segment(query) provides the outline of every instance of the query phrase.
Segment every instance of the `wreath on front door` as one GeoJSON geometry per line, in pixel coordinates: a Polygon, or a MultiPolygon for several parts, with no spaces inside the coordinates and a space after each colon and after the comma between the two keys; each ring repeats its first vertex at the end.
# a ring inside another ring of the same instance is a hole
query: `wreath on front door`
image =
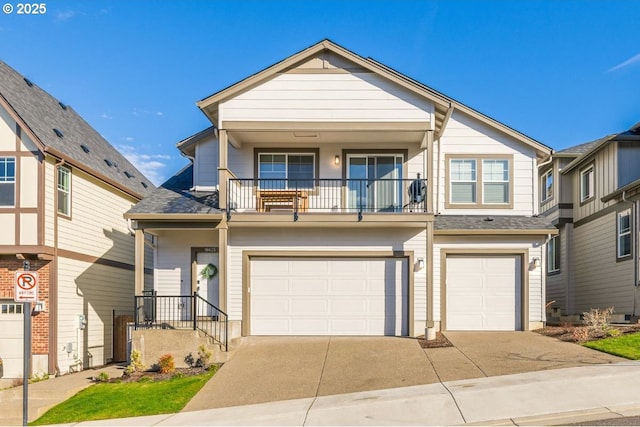
{"type": "Polygon", "coordinates": [[[215,277],[218,273],[218,268],[214,265],[211,262],[204,267],[200,273],[200,276],[205,279],[211,279],[215,277]]]}

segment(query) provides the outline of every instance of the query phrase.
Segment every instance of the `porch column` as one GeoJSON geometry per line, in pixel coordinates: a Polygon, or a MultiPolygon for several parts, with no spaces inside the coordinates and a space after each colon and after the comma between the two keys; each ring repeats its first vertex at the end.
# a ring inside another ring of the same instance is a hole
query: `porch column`
{"type": "Polygon", "coordinates": [[[227,257],[228,249],[227,251],[228,239],[228,227],[226,221],[221,223],[218,229],[218,235],[219,243],[218,241],[219,271],[219,307],[222,311],[227,312],[227,257]]]}
{"type": "Polygon", "coordinates": [[[219,206],[220,209],[226,209],[227,205],[227,182],[229,177],[228,170],[228,140],[227,131],[222,128],[219,132],[219,165],[218,170],[219,174],[218,178],[219,192],[218,196],[219,206]]]}
{"type": "Polygon", "coordinates": [[[135,232],[135,296],[141,296],[144,289],[145,259],[144,254],[145,250],[144,241],[144,230],[140,229],[136,229],[135,232]]]}
{"type": "Polygon", "coordinates": [[[436,331],[434,319],[434,309],[433,268],[434,257],[433,250],[434,252],[433,243],[433,220],[426,223],[426,235],[427,254],[426,258],[427,276],[427,283],[426,320],[427,318],[425,333],[425,338],[428,340],[432,340],[436,338],[436,331]]]}

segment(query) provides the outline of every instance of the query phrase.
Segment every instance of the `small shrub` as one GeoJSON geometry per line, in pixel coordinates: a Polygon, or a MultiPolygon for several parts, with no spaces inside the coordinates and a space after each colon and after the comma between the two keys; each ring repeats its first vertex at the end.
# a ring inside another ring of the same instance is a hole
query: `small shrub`
{"type": "Polygon", "coordinates": [[[35,374],[29,379],[29,383],[35,383],[49,379],[49,374],[47,373],[45,373],[41,375],[37,374],[35,374]]]}
{"type": "Polygon", "coordinates": [[[186,376],[184,373],[180,372],[175,372],[172,376],[173,379],[182,378],[186,376]]]}
{"type": "Polygon", "coordinates": [[[141,360],[141,355],[140,351],[136,350],[132,350],[130,357],[132,362],[125,368],[124,372],[126,375],[130,375],[134,373],[134,372],[138,372],[143,371],[145,367],[141,360]]]}
{"type": "Polygon", "coordinates": [[[607,331],[607,335],[610,337],[616,337],[621,335],[621,331],[618,329],[612,328],[614,329],[610,329],[607,331]]]}
{"type": "Polygon", "coordinates": [[[210,364],[210,360],[212,356],[212,353],[204,346],[206,345],[201,344],[198,349],[198,358],[196,361],[196,366],[201,367],[206,367],[210,364]]]}
{"type": "Polygon", "coordinates": [[[588,340],[590,336],[589,329],[586,327],[575,327],[572,332],[574,341],[579,342],[587,341],[588,340]]]}
{"type": "Polygon", "coordinates": [[[601,332],[605,332],[609,328],[609,324],[611,320],[612,315],[614,312],[614,307],[610,307],[605,309],[593,308],[587,312],[583,312],[583,322],[588,328],[590,333],[594,335],[601,332]]]}
{"type": "Polygon", "coordinates": [[[109,374],[105,371],[103,371],[99,373],[100,374],[96,377],[96,381],[99,382],[108,382],[110,378],[109,374]]]}
{"type": "Polygon", "coordinates": [[[189,353],[185,358],[184,360],[187,365],[192,368],[196,366],[196,361],[193,356],[192,353],[189,353]]]}
{"type": "Polygon", "coordinates": [[[172,355],[170,354],[166,354],[162,356],[161,356],[158,362],[159,369],[161,373],[167,374],[174,373],[176,368],[175,367],[175,361],[172,355]]]}

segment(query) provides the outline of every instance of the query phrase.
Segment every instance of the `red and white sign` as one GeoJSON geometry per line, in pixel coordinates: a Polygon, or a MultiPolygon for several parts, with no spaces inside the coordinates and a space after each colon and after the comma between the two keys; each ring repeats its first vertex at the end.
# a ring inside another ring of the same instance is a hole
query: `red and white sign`
{"type": "Polygon", "coordinates": [[[15,285],[14,300],[17,302],[38,302],[38,273],[26,271],[17,271],[15,275],[15,285]]]}

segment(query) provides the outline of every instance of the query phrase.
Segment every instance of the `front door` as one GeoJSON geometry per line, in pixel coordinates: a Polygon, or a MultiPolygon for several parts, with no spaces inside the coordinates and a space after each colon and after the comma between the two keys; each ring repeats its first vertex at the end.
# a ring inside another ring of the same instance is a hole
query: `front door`
{"type": "MultiPolygon", "coordinates": [[[[212,277],[207,277],[212,274],[203,274],[203,272],[211,271],[211,268],[206,268],[211,264],[216,272],[219,268],[219,258],[218,253],[208,252],[196,252],[196,276],[197,291],[199,296],[207,300],[211,304],[218,308],[220,307],[219,302],[219,272],[212,277]]],[[[215,313],[208,313],[209,315],[213,315],[215,313]]]]}

